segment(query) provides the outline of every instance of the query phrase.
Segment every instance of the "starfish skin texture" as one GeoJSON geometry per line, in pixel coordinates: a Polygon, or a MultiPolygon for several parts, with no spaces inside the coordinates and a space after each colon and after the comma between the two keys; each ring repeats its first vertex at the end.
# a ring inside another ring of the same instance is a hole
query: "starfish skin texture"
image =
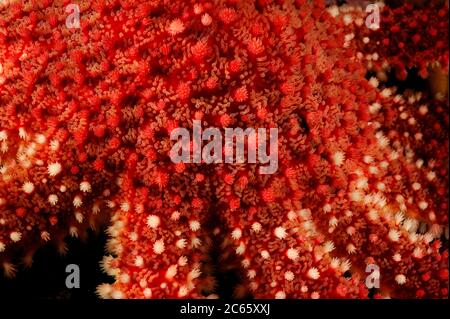
{"type": "Polygon", "coordinates": [[[395,9],[381,7],[381,28],[369,31],[364,24],[366,12],[353,6],[326,6],[324,1],[291,0],[143,1],[136,3],[124,0],[76,1],[80,8],[81,29],[66,27],[68,1],[0,1],[0,263],[7,277],[15,275],[17,261],[31,266],[34,252],[45,243],[53,243],[64,253],[66,236],[85,237],[88,229],[98,227],[105,218],[110,218],[108,254],[100,264],[116,281],[97,287],[101,298],[216,298],[218,270],[236,270],[242,277],[235,289],[235,297],[278,298],[369,298],[366,269],[370,264],[379,267],[380,287],[372,289],[376,298],[448,298],[448,96],[411,91],[398,93],[374,77],[367,79],[368,71],[381,74],[392,68],[401,80],[413,66],[426,78],[430,67],[438,65],[448,74],[448,5],[444,3],[413,10],[408,4],[395,9]],[[278,128],[279,167],[275,174],[260,175],[258,164],[174,164],[170,158],[172,129],[183,127],[192,132],[193,120],[200,120],[203,127],[278,128]],[[416,24],[404,18],[411,11],[416,24]],[[219,254],[218,267],[213,251],[219,254]]]}

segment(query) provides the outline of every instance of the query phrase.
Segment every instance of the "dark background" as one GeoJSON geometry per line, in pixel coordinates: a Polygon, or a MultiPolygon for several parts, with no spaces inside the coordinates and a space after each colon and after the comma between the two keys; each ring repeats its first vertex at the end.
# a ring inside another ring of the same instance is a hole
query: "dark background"
{"type": "Polygon", "coordinates": [[[5,278],[2,273],[0,276],[0,300],[11,299],[82,299],[98,299],[95,292],[97,286],[102,283],[112,283],[114,280],[102,271],[99,263],[105,254],[105,248],[107,236],[103,230],[97,234],[90,232],[87,240],[83,242],[75,238],[70,238],[66,239],[68,251],[65,256],[60,256],[53,246],[48,245],[38,250],[33,259],[33,264],[31,268],[18,267],[18,271],[15,277],[11,279],[5,278]],[[65,284],[66,277],[70,274],[65,272],[66,266],[70,264],[75,264],[79,266],[80,270],[80,288],[76,289],[68,289],[65,284]]]}

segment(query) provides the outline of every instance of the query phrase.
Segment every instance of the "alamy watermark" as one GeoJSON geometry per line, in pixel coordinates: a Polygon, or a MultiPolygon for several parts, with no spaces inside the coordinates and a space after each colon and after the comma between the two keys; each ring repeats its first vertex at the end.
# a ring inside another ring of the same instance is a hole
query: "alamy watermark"
{"type": "Polygon", "coordinates": [[[184,128],[176,128],[170,132],[170,139],[176,141],[170,152],[170,158],[175,163],[204,163],[208,164],[215,163],[254,163],[267,164],[269,165],[259,167],[259,174],[272,174],[276,172],[278,168],[278,128],[270,128],[268,135],[265,128],[246,128],[245,130],[241,128],[224,128],[225,135],[223,139],[221,130],[217,128],[208,128],[202,131],[201,120],[193,120],[192,142],[188,129],[184,128]],[[247,144],[247,160],[245,157],[245,147],[247,144]],[[203,141],[208,142],[202,147],[203,141]]]}
{"type": "Polygon", "coordinates": [[[368,289],[376,288],[380,288],[380,279],[381,275],[380,274],[380,267],[374,264],[370,264],[366,266],[365,272],[370,274],[366,277],[365,284],[368,289]]]}

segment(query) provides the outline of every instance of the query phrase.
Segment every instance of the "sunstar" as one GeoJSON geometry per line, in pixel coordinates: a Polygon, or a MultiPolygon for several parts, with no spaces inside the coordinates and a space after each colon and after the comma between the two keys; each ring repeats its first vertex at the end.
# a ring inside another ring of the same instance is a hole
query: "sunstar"
{"type": "Polygon", "coordinates": [[[185,305],[181,306],[180,313],[183,314],[205,314],[209,317],[213,314],[214,308],[214,306],[200,305],[193,305],[189,303],[186,304],[188,305],[185,305]]]}

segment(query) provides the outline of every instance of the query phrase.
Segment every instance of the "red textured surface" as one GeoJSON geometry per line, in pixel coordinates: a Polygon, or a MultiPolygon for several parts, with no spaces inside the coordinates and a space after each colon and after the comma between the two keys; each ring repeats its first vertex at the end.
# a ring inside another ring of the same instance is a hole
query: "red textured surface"
{"type": "MultiPolygon", "coordinates": [[[[105,257],[103,268],[118,279],[115,284],[98,287],[101,297],[123,298],[198,297],[214,292],[215,281],[210,264],[210,251],[219,243],[223,261],[241,269],[246,277],[236,295],[248,293],[258,298],[367,298],[365,266],[378,264],[382,277],[376,296],[441,298],[448,297],[448,248],[441,245],[442,233],[448,230],[448,104],[417,95],[395,97],[366,81],[367,64],[356,53],[366,50],[372,54],[374,47],[361,45],[359,35],[367,32],[330,15],[321,1],[217,1],[149,1],[139,2],[113,0],[109,1],[81,1],[81,30],[68,30],[65,25],[67,1],[20,1],[0,9],[0,133],[1,144],[0,213],[0,261],[9,276],[18,257],[30,262],[34,250],[47,241],[55,242],[64,250],[63,238],[69,234],[82,236],[88,226],[97,224],[104,214],[112,216],[108,248],[113,256],[105,257]],[[277,127],[279,131],[279,169],[274,175],[259,175],[256,164],[172,164],[168,155],[171,147],[170,130],[179,126],[191,128],[193,119],[201,119],[204,127],[277,127]],[[62,169],[55,177],[49,174],[48,165],[59,162],[62,169]],[[344,47],[345,35],[357,31],[356,39],[344,47]],[[160,221],[156,227],[148,227],[150,214],[160,221]],[[50,204],[49,195],[57,195],[57,204],[50,204]]],[[[393,64],[418,65],[448,60],[448,43],[435,47],[437,42],[428,37],[419,56],[384,43],[377,52],[393,64]]],[[[448,15],[433,14],[433,27],[447,33],[448,15]]],[[[417,26],[408,25],[408,35],[430,33],[419,18],[417,26]]],[[[420,18],[438,10],[432,7],[413,13],[420,18]]],[[[386,29],[369,37],[384,39],[386,29]]]]}
{"type": "Polygon", "coordinates": [[[406,79],[409,68],[417,67],[421,76],[425,78],[429,75],[428,66],[430,62],[437,63],[448,73],[449,64],[448,45],[448,7],[442,5],[442,1],[427,1],[422,9],[415,8],[412,3],[407,1],[402,5],[395,8],[384,7],[380,9],[380,29],[374,30],[364,27],[365,17],[369,14],[360,9],[352,12],[354,19],[350,25],[355,25],[355,37],[358,50],[364,54],[364,59],[369,54],[377,53],[377,59],[369,59],[370,68],[377,71],[382,69],[385,64],[394,69],[397,77],[402,80],[406,79]],[[363,42],[364,37],[369,39],[368,43],[363,42]],[[362,23],[362,27],[356,27],[362,23]]]}

